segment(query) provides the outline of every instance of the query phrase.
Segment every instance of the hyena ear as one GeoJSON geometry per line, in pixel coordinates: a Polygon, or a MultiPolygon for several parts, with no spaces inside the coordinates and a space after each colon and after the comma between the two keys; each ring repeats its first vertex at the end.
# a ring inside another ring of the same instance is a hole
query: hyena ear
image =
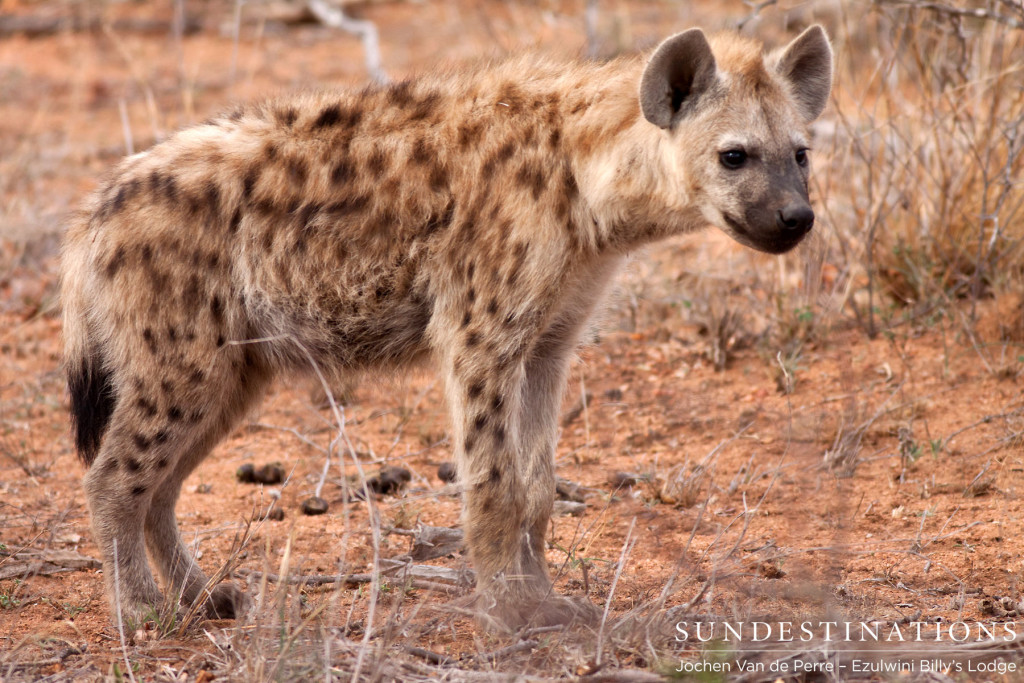
{"type": "Polygon", "coordinates": [[[716,63],[709,44],[701,29],[694,28],[667,38],[655,51],[644,70],[640,85],[640,105],[645,118],[658,127],[666,129],[671,127],[679,115],[690,111],[701,94],[713,84],[716,76],[716,63]]]}
{"type": "Polygon", "coordinates": [[[803,32],[776,55],[775,70],[791,84],[797,100],[799,111],[808,123],[820,115],[827,103],[831,88],[833,54],[827,35],[821,25],[814,25],[803,32]]]}

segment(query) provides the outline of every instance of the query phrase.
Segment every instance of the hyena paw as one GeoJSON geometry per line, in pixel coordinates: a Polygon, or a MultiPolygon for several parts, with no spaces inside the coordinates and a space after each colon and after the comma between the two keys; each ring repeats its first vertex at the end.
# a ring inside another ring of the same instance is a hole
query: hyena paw
{"type": "Polygon", "coordinates": [[[600,610],[585,598],[581,597],[548,594],[514,599],[497,599],[484,595],[477,601],[478,618],[482,626],[491,631],[500,632],[512,632],[525,628],[533,628],[559,625],[564,626],[587,626],[596,624],[600,617],[600,610]]]}
{"type": "Polygon", "coordinates": [[[248,595],[233,582],[225,582],[217,585],[211,590],[208,598],[205,603],[207,617],[211,619],[236,619],[243,615],[251,605],[251,601],[248,595]]]}

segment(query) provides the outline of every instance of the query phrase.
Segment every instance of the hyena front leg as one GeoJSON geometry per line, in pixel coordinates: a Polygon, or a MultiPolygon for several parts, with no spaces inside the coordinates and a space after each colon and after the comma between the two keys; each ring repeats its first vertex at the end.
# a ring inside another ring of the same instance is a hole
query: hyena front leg
{"type": "Polygon", "coordinates": [[[448,379],[453,421],[453,439],[464,501],[464,533],[477,576],[479,603],[484,621],[501,628],[514,628],[526,624],[565,623],[584,615],[587,610],[554,594],[545,559],[545,537],[555,494],[554,453],[558,412],[569,354],[549,355],[542,353],[518,360],[498,352],[495,356],[469,353],[454,356],[448,379]]]}

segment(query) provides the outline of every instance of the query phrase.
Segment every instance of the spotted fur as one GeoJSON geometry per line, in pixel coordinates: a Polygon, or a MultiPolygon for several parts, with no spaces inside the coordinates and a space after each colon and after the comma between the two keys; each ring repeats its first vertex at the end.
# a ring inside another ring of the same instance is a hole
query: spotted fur
{"type": "Polygon", "coordinates": [[[88,469],[84,484],[111,594],[125,617],[140,616],[162,600],[146,559],[147,548],[170,593],[186,604],[203,601],[220,616],[234,614],[243,598],[230,583],[213,588],[180,540],[173,509],[183,480],[259,399],[274,376],[319,369],[341,379],[366,370],[397,370],[430,360],[445,379],[459,479],[464,489],[464,525],[483,610],[501,624],[565,620],[588,609],[551,596],[543,545],[553,500],[556,421],[569,358],[624,254],[653,241],[715,224],[746,244],[775,253],[793,246],[810,227],[807,203],[806,124],[821,112],[829,91],[831,53],[822,29],[814,27],[781,51],[765,57],[757,44],[728,36],[709,41],[696,29],[670,38],[651,55],[599,64],[522,60],[354,91],[327,91],[242,106],[124,160],[88,201],[68,230],[63,255],[63,297],[67,371],[78,450],[88,469]],[[727,169],[723,155],[740,148],[748,164],[727,169]]]}

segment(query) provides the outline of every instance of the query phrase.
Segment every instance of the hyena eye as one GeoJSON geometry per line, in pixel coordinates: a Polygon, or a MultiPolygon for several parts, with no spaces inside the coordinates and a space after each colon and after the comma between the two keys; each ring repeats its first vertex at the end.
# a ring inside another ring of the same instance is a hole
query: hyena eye
{"type": "Polygon", "coordinates": [[[795,153],[795,160],[799,166],[806,166],[808,162],[808,148],[798,148],[795,153]]]}
{"type": "Polygon", "coordinates": [[[744,164],[747,158],[747,155],[745,151],[738,149],[722,151],[719,156],[721,164],[729,169],[738,169],[744,164]]]}

